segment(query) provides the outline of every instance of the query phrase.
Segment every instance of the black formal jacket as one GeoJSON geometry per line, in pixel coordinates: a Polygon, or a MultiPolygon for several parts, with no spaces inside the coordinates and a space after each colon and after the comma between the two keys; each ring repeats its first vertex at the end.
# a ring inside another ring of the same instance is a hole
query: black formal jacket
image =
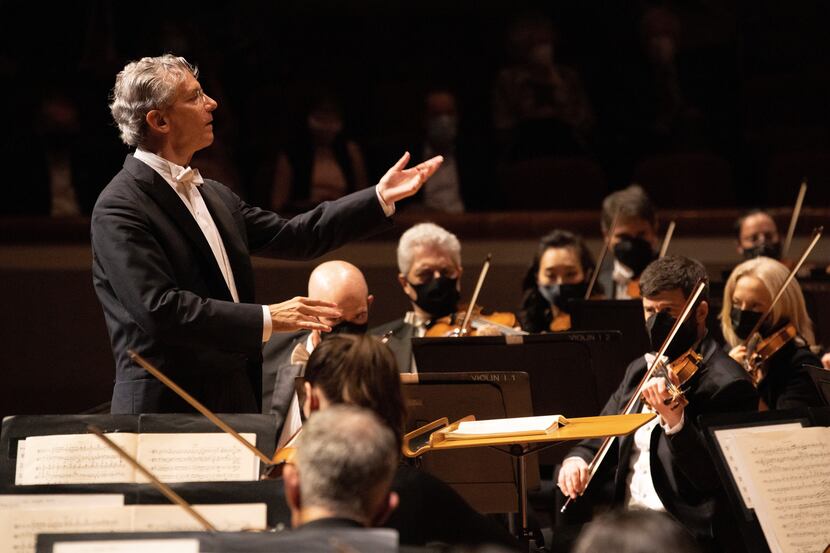
{"type": "Polygon", "coordinates": [[[248,205],[222,184],[206,179],[199,189],[222,238],[234,276],[240,302],[235,304],[208,244],[196,222],[172,187],[149,166],[128,154],[122,169],[99,196],[91,218],[94,286],[104,312],[115,358],[116,376],[112,402],[112,413],[188,412],[192,409],[128,358],[127,349],[135,350],[211,409],[220,412],[260,412],[262,307],[255,303],[251,252],[286,259],[311,259],[341,245],[392,225],[384,214],[373,186],[291,219],[248,205]]]}
{"type": "Polygon", "coordinates": [[[815,407],[822,406],[823,402],[805,365],[821,366],[821,360],[806,346],[797,344],[793,339],[785,345],[768,360],[767,373],[765,377],[758,386],[758,391],[761,398],[771,410],[776,410],[803,407],[815,407]]]}
{"type": "Polygon", "coordinates": [[[296,390],[295,385],[295,378],[303,373],[304,365],[291,363],[292,353],[296,347],[301,345],[305,347],[310,331],[300,331],[292,333],[282,333],[273,337],[263,347],[262,380],[262,413],[267,414],[272,414],[276,416],[277,437],[279,437],[290,405],[296,390]]]}
{"type": "Polygon", "coordinates": [[[389,332],[392,332],[387,342],[387,346],[391,349],[394,355],[398,366],[399,372],[404,373],[408,373],[412,372],[412,339],[415,334],[415,327],[407,322],[402,318],[378,326],[371,329],[367,332],[371,335],[383,337],[389,332]]]}
{"type": "MultiPolygon", "coordinates": [[[[689,404],[685,409],[683,429],[669,437],[658,424],[651,433],[650,466],[654,487],[666,510],[681,523],[703,544],[711,544],[713,539],[720,539],[713,530],[716,516],[726,516],[719,490],[721,482],[706,449],[697,422],[698,416],[703,414],[753,411],[757,409],[758,396],[745,371],[722,350],[715,341],[707,337],[702,341],[698,350],[704,358],[701,366],[684,386],[689,404]]],[[[616,440],[594,479],[614,478],[614,502],[618,504],[624,501],[634,438],[633,434],[616,440]]],[[[603,409],[602,415],[619,414],[644,375],[647,369],[644,357],[640,357],[629,365],[623,380],[603,409]]],[[[580,456],[589,463],[601,444],[601,439],[581,441],[567,456],[580,456]]],[[[635,412],[639,412],[643,405],[640,400],[635,412]]],[[[592,482],[592,486],[602,485],[601,482],[592,482]]]]}

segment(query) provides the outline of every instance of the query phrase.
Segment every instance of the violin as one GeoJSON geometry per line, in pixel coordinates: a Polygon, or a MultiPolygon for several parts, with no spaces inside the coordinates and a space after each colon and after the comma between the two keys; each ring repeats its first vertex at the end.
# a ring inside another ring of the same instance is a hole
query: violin
{"type": "Polygon", "coordinates": [[[514,314],[507,312],[495,312],[489,315],[482,315],[482,308],[475,303],[481,290],[491,262],[492,254],[488,254],[485,260],[481,271],[470,303],[465,310],[456,312],[440,319],[431,324],[426,334],[427,337],[466,336],[476,335],[485,326],[495,327],[502,334],[528,334],[521,330],[517,330],[518,322],[514,314]]]}
{"type": "Polygon", "coordinates": [[[549,326],[549,330],[553,332],[559,332],[566,331],[570,330],[572,325],[571,318],[570,314],[563,311],[560,311],[552,320],[549,326]]]}
{"type": "Polygon", "coordinates": [[[679,387],[686,383],[698,370],[702,361],[702,356],[693,349],[689,349],[679,357],[666,365],[661,364],[655,372],[654,376],[665,376],[668,393],[672,396],[664,401],[665,405],[670,405],[672,410],[688,405],[688,400],[685,399],[685,392],[679,387]],[[669,370],[677,377],[679,384],[675,385],[668,377],[669,370]]]}
{"type": "Polygon", "coordinates": [[[478,305],[474,305],[470,321],[466,325],[462,324],[467,310],[461,310],[436,320],[430,325],[425,335],[427,337],[468,336],[479,335],[479,331],[485,327],[494,327],[501,334],[520,334],[525,332],[516,329],[518,321],[514,313],[506,312],[495,312],[488,314],[482,314],[483,308],[478,305]]]}
{"type": "Polygon", "coordinates": [[[759,385],[766,375],[766,362],[777,352],[796,337],[798,332],[794,324],[789,323],[766,338],[762,338],[760,334],[756,334],[747,344],[747,352],[745,360],[745,368],[750,374],[756,387],[759,385]]]}

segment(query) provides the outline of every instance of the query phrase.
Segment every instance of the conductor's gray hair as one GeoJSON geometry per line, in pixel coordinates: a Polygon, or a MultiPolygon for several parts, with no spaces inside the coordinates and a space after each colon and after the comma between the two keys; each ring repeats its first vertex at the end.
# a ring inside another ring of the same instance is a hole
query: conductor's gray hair
{"type": "Polygon", "coordinates": [[[294,463],[299,473],[302,506],[323,508],[338,516],[369,523],[376,513],[379,499],[386,496],[397,466],[399,457],[395,435],[375,414],[368,410],[348,405],[336,405],[314,413],[304,425],[298,440],[294,463]]]}
{"type": "Polygon", "coordinates": [[[130,147],[144,146],[147,133],[146,115],[153,109],[162,109],[169,106],[179,85],[189,74],[198,77],[198,69],[182,57],[166,54],[158,57],[145,57],[127,64],[122,71],[118,73],[112,93],[110,107],[113,118],[119,129],[121,140],[130,147]]]}
{"type": "Polygon", "coordinates": [[[457,266],[461,268],[461,245],[456,235],[433,223],[426,222],[415,225],[403,233],[399,241],[397,252],[397,260],[400,273],[407,274],[412,267],[414,256],[414,251],[417,247],[434,248],[442,251],[449,255],[457,266]]]}

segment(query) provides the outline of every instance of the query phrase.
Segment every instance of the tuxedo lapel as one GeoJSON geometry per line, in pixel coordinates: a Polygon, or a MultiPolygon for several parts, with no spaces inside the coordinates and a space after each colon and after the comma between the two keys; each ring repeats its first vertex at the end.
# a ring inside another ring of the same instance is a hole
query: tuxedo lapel
{"type": "Polygon", "coordinates": [[[218,229],[225,248],[234,278],[238,294],[241,302],[254,302],[254,289],[253,272],[249,253],[229,209],[207,181],[200,188],[200,192],[218,229]]]}
{"type": "Polygon", "coordinates": [[[135,178],[138,185],[168,216],[174,223],[195,246],[204,259],[204,267],[208,268],[213,284],[217,291],[221,291],[222,299],[231,300],[231,295],[214,255],[204,235],[193,216],[173,189],[157,172],[144,163],[129,155],[125,161],[124,168],[135,178]]]}

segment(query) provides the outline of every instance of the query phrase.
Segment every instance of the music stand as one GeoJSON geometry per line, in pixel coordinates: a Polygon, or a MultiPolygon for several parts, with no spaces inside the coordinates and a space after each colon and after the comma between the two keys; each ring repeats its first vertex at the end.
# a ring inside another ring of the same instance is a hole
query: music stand
{"type": "Polygon", "coordinates": [[[827,426],[830,421],[830,408],[801,408],[789,410],[703,415],[699,419],[700,426],[703,430],[704,441],[723,484],[730,508],[735,516],[743,542],[749,551],[762,553],[770,551],[769,547],[754,510],[747,508],[729,465],[729,461],[716,432],[726,430],[795,423],[805,426],[827,426]]]}
{"type": "MultiPolygon", "coordinates": [[[[570,417],[594,416],[600,413],[608,397],[622,379],[625,366],[619,354],[620,332],[605,331],[601,332],[572,332],[519,336],[481,336],[454,338],[412,338],[412,347],[420,374],[464,371],[490,373],[502,373],[506,371],[526,371],[530,378],[533,415],[561,414],[570,417]]],[[[540,452],[539,462],[544,465],[555,465],[560,463],[566,452],[559,447],[540,452]]]]}
{"type": "Polygon", "coordinates": [[[825,405],[830,405],[830,371],[821,367],[806,365],[812,379],[825,405]]]}
{"type": "Polygon", "coordinates": [[[620,354],[626,365],[638,357],[651,350],[651,344],[645,329],[642,302],[641,298],[629,300],[572,300],[569,304],[573,331],[585,331],[614,330],[621,332],[620,354]]]}
{"type": "MultiPolygon", "coordinates": [[[[419,373],[416,382],[402,384],[404,400],[407,406],[407,433],[444,416],[454,420],[472,414],[479,420],[486,419],[522,417],[532,415],[529,378],[526,372],[471,372],[467,373],[419,373]]],[[[513,460],[499,452],[488,450],[477,451],[461,450],[440,452],[421,460],[421,468],[452,486],[474,508],[481,513],[508,513],[517,511],[517,485],[513,460]]],[[[528,463],[528,487],[539,487],[538,458],[534,456],[528,463]]]]}

